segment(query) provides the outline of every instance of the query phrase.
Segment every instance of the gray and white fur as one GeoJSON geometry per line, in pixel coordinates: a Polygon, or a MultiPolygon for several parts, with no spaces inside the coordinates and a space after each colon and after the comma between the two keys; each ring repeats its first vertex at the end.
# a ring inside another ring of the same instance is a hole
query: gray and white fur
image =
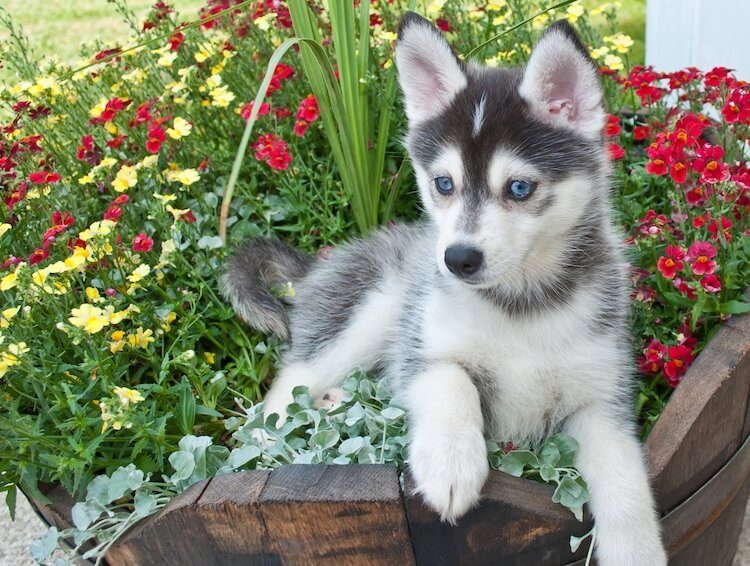
{"type": "Polygon", "coordinates": [[[282,243],[256,239],[237,251],[224,278],[224,289],[239,315],[253,327],[292,339],[281,370],[265,400],[265,412],[284,415],[294,386],[303,385],[320,398],[355,369],[380,371],[408,412],[410,428],[409,462],[419,493],[444,521],[455,522],[477,503],[489,470],[484,437],[536,444],[559,430],[571,434],[581,444],[576,465],[588,482],[597,530],[595,555],[602,566],[667,564],[643,453],[634,432],[627,274],[619,237],[613,225],[610,203],[609,165],[602,133],[606,115],[596,68],[569,24],[556,22],[542,35],[525,68],[492,69],[462,62],[431,22],[409,13],[401,23],[395,57],[409,125],[407,142],[427,219],[415,225],[386,229],[337,249],[330,260],[315,262],[282,243]],[[296,292],[289,311],[267,291],[268,285],[292,281],[296,292]]]}

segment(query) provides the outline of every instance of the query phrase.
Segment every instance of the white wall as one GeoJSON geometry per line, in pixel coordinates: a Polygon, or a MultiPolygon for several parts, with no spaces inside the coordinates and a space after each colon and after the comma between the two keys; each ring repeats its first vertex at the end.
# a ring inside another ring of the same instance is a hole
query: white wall
{"type": "Polygon", "coordinates": [[[734,69],[738,78],[750,81],[750,0],[647,0],[646,40],[646,64],[654,66],[657,71],[672,71],[693,65],[705,71],[715,66],[724,66],[734,69]]]}

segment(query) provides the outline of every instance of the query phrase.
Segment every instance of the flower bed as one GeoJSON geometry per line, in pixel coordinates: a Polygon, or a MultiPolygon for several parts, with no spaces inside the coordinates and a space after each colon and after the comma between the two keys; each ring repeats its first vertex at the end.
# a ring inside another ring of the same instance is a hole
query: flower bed
{"type": "MultiPolygon", "coordinates": [[[[303,392],[275,449],[262,451],[246,432],[262,424],[255,405],[273,373],[280,343],[244,329],[215,291],[225,249],[219,236],[222,199],[225,205],[228,243],[235,244],[251,235],[276,235],[310,251],[321,250],[382,221],[411,219],[417,214],[405,180],[409,169],[397,137],[404,128],[391,63],[393,32],[405,3],[378,2],[350,15],[368,23],[369,57],[361,68],[336,67],[341,91],[361,89],[367,105],[346,122],[356,143],[343,144],[344,127],[333,119],[329,102],[313,95],[323,86],[302,71],[313,64],[291,54],[272,69],[266,100],[253,110],[252,99],[274,49],[293,34],[290,9],[275,1],[244,3],[211,0],[202,14],[220,16],[197,26],[182,26],[167,4],[157,2],[134,39],[97,47],[85,70],[31,60],[26,42],[15,31],[4,59],[22,80],[0,90],[6,108],[0,141],[0,292],[4,301],[0,316],[0,478],[12,507],[17,487],[43,502],[39,483],[58,483],[83,502],[76,510],[77,544],[98,536],[100,553],[133,522],[162,508],[174,495],[203,478],[233,470],[275,467],[283,463],[403,463],[407,435],[402,410],[391,405],[386,391],[365,376],[351,381],[349,403],[337,414],[314,408],[303,392]],[[253,113],[257,115],[246,165],[231,201],[224,192],[245,124],[253,113]],[[133,51],[122,48],[148,40],[154,41],[133,51]]],[[[749,88],[722,68],[664,73],[628,65],[629,38],[616,32],[614,4],[588,13],[575,2],[542,15],[479,49],[475,56],[498,65],[522,64],[534,39],[551,20],[564,16],[576,24],[601,66],[610,114],[606,132],[615,171],[616,203],[632,257],[635,349],[640,375],[635,408],[648,434],[697,354],[731,315],[749,311],[741,293],[750,283],[748,226],[750,171],[746,165],[750,110],[749,88]]],[[[429,2],[424,8],[464,54],[504,28],[520,24],[539,7],[511,0],[469,7],[459,2],[429,2]]],[[[545,447],[514,447],[507,438],[490,444],[493,465],[512,473],[556,482],[556,499],[578,512],[586,499],[585,483],[561,455],[574,453],[574,440],[558,436],[553,443],[561,459],[542,462],[545,447]]],[[[328,39],[334,12],[316,11],[316,33],[328,39]]],[[[51,531],[36,549],[40,558],[57,543],[60,533],[51,531]]]]}

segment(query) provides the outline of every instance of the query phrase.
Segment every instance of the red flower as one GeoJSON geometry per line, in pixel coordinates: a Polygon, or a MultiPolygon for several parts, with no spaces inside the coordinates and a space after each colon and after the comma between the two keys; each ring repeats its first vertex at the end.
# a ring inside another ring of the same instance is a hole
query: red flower
{"type": "Polygon", "coordinates": [[[696,159],[693,160],[693,167],[696,171],[701,173],[701,182],[713,184],[728,180],[730,175],[728,165],[720,160],[723,158],[724,152],[722,146],[712,146],[708,143],[696,149],[696,159]]]}
{"type": "Polygon", "coordinates": [[[278,170],[286,170],[292,159],[287,149],[285,142],[281,141],[279,145],[278,143],[271,151],[268,161],[269,166],[278,170]]]}
{"type": "Polygon", "coordinates": [[[151,250],[153,246],[154,242],[152,238],[148,237],[145,232],[140,232],[134,239],[132,245],[133,250],[139,252],[147,252],[151,250]]]}
{"type": "Polygon", "coordinates": [[[69,211],[62,212],[58,211],[55,211],[52,216],[52,226],[61,225],[66,228],[70,226],[76,221],[69,211]]]}
{"type": "Polygon", "coordinates": [[[106,220],[117,221],[122,213],[122,209],[119,207],[114,205],[110,205],[102,217],[106,220]]]}
{"type": "Polygon", "coordinates": [[[162,145],[166,140],[166,134],[160,123],[154,122],[149,128],[149,133],[148,131],[149,138],[146,144],[146,150],[153,154],[158,153],[162,145]]]}
{"type": "Polygon", "coordinates": [[[703,186],[698,186],[686,192],[686,199],[688,203],[692,206],[697,206],[701,205],[705,203],[707,198],[707,193],[703,186]]]}
{"type": "Polygon", "coordinates": [[[375,13],[371,13],[369,19],[370,27],[380,26],[383,24],[383,20],[381,16],[379,14],[375,13]]]}
{"type": "Polygon", "coordinates": [[[46,259],[49,255],[49,249],[44,249],[36,248],[32,253],[28,259],[29,264],[32,265],[37,264],[41,262],[46,259]]]}
{"type": "Polygon", "coordinates": [[[113,120],[119,112],[131,104],[132,101],[124,99],[118,97],[114,97],[107,102],[103,111],[99,116],[91,119],[91,124],[101,124],[113,120]]]}
{"type": "Polygon", "coordinates": [[[173,51],[177,51],[180,45],[184,42],[185,38],[181,32],[174,33],[169,39],[170,49],[173,51]]]}
{"type": "MultiPolygon", "coordinates": [[[[730,231],[733,225],[732,221],[728,218],[722,215],[721,220],[721,231],[724,241],[728,242],[731,241],[732,235],[730,231]]],[[[715,240],[720,241],[718,222],[716,219],[712,219],[707,228],[708,231],[715,240]]]]}
{"type": "MultiPolygon", "coordinates": [[[[254,102],[252,101],[243,106],[240,112],[241,117],[245,120],[249,120],[253,108],[254,102]]],[[[264,101],[260,106],[258,113],[258,116],[266,115],[270,113],[270,105],[264,101]]]]}
{"type": "Polygon", "coordinates": [[[436,26],[442,31],[447,33],[453,31],[453,27],[447,19],[443,18],[438,18],[435,22],[436,26]]]}
{"type": "Polygon", "coordinates": [[[31,173],[29,176],[29,181],[35,184],[39,185],[59,182],[62,176],[58,173],[54,172],[41,171],[39,172],[31,173]]]}
{"type": "Polygon", "coordinates": [[[656,236],[669,229],[668,220],[664,214],[657,215],[655,211],[651,208],[644,217],[637,222],[639,222],[638,231],[645,236],[656,236]]]}
{"type": "Polygon", "coordinates": [[[719,278],[714,274],[708,274],[701,278],[700,282],[702,286],[707,292],[712,293],[716,293],[721,291],[721,284],[719,278]]]}
{"type": "Polygon", "coordinates": [[[115,137],[110,140],[106,142],[106,146],[110,148],[115,149],[119,148],[127,137],[126,135],[116,135],[115,137]]]}
{"type": "Polygon", "coordinates": [[[185,222],[188,223],[193,223],[197,220],[192,212],[193,211],[188,210],[180,216],[180,220],[185,222]]]}
{"type": "Polygon", "coordinates": [[[621,130],[619,117],[608,113],[606,123],[604,129],[604,135],[608,137],[616,136],[620,134],[621,130]]]}
{"type": "Polygon", "coordinates": [[[676,273],[684,268],[684,262],[682,261],[685,256],[684,251],[679,246],[669,245],[665,247],[665,256],[663,256],[658,259],[657,266],[662,275],[666,278],[671,280],[675,277],[676,273]]]}
{"type": "Polygon", "coordinates": [[[670,176],[674,181],[676,183],[680,184],[684,183],[687,179],[687,175],[690,169],[688,164],[684,161],[679,160],[675,160],[670,167],[670,176]]]}
{"type": "Polygon", "coordinates": [[[700,241],[696,241],[687,249],[687,258],[690,262],[691,268],[694,274],[699,275],[712,274],[718,264],[713,259],[717,254],[716,248],[708,242],[700,241]]]}
{"type": "Polygon", "coordinates": [[[668,351],[669,360],[664,365],[664,372],[670,386],[675,387],[678,385],[694,358],[691,349],[685,345],[669,346],[668,351]]]}
{"type": "Polygon", "coordinates": [[[650,131],[649,127],[644,125],[643,125],[633,127],[633,136],[634,140],[638,141],[647,139],[650,135],[650,131]]]}
{"type": "Polygon", "coordinates": [[[667,348],[658,339],[654,339],[643,349],[643,355],[639,360],[639,364],[640,370],[644,373],[657,374],[662,368],[663,360],[664,356],[667,352],[667,348]]]}
{"type": "Polygon", "coordinates": [[[611,161],[618,160],[623,158],[626,154],[624,148],[618,144],[614,143],[609,143],[607,146],[608,155],[611,161]]]}
{"type": "Polygon", "coordinates": [[[292,115],[293,112],[289,109],[285,107],[277,107],[272,110],[272,111],[276,118],[280,120],[292,115]]]}
{"type": "Polygon", "coordinates": [[[309,95],[300,102],[296,115],[296,119],[304,120],[310,123],[318,119],[319,115],[319,110],[317,102],[313,95],[309,95]]]}
{"type": "Polygon", "coordinates": [[[716,87],[720,86],[724,82],[728,75],[730,70],[724,67],[715,67],[706,73],[704,77],[704,82],[705,86],[710,87],[716,87]]]}
{"type": "Polygon", "coordinates": [[[299,137],[303,137],[309,127],[310,123],[304,120],[296,120],[293,129],[294,133],[299,137]]]}

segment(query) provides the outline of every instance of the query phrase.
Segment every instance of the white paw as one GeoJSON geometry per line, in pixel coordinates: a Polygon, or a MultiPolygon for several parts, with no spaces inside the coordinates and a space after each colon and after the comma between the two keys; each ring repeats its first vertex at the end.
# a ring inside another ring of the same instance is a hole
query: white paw
{"type": "Polygon", "coordinates": [[[659,527],[657,522],[646,519],[641,523],[632,527],[629,532],[620,529],[607,531],[597,526],[595,549],[595,555],[599,564],[603,566],[629,566],[635,564],[642,566],[667,566],[667,556],[659,535],[659,527]]]}
{"type": "Polygon", "coordinates": [[[287,406],[293,402],[294,398],[292,392],[294,387],[287,387],[282,383],[274,383],[271,388],[264,397],[263,414],[266,419],[273,414],[279,415],[278,425],[281,425],[287,418],[287,406]]]}
{"type": "Polygon", "coordinates": [[[346,392],[340,388],[331,388],[320,398],[315,400],[315,408],[327,408],[329,411],[340,405],[346,396],[346,392]]]}
{"type": "Polygon", "coordinates": [[[460,431],[439,433],[434,430],[418,430],[414,435],[411,443],[409,455],[409,464],[416,482],[416,487],[427,505],[438,513],[442,520],[453,524],[470,509],[479,502],[481,491],[489,471],[485,441],[481,430],[477,428],[460,431]]]}

